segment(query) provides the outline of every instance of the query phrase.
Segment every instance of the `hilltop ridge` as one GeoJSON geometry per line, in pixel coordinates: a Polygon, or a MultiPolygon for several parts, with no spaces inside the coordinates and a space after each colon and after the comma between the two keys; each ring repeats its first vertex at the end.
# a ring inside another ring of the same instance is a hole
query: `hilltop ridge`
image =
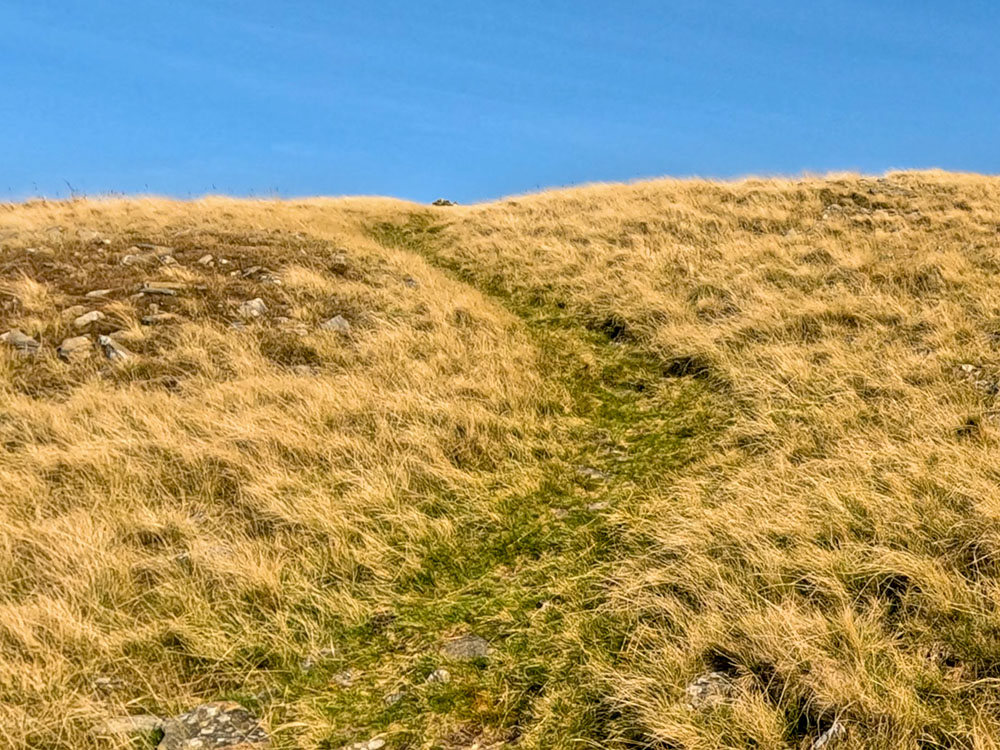
{"type": "Polygon", "coordinates": [[[0,506],[0,737],[9,747],[154,747],[166,720],[215,701],[236,701],[277,747],[655,747],[992,747],[1000,735],[996,678],[1000,660],[997,398],[1000,391],[1000,178],[938,172],[894,172],[878,178],[853,175],[723,182],[683,180],[583,186],[468,206],[426,206],[388,199],[233,200],[99,199],[0,205],[0,481],[7,492],[0,506]],[[107,723],[126,714],[149,717],[135,735],[107,723]]]}

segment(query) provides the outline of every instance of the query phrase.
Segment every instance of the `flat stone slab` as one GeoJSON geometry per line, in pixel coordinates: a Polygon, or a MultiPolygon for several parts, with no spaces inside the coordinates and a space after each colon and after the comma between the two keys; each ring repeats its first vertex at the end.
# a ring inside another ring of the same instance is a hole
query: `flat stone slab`
{"type": "Polygon", "coordinates": [[[233,702],[215,702],[202,705],[176,717],[165,719],[162,724],[163,737],[156,750],[265,750],[270,747],[269,737],[262,723],[242,706],[233,702]]]}

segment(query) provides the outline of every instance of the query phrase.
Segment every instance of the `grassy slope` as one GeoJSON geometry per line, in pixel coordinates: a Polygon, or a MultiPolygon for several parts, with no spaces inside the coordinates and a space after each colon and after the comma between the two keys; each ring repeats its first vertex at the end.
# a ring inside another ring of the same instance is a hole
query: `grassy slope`
{"type": "Polygon", "coordinates": [[[3,216],[4,321],[57,342],[67,329],[57,312],[97,285],[121,289],[104,310],[133,333],[140,360],[121,368],[3,359],[0,477],[11,492],[2,505],[0,729],[11,746],[109,746],[86,735],[97,718],[125,710],[177,711],[200,699],[234,696],[270,718],[280,745],[333,747],[382,732],[392,745],[464,747],[519,742],[524,746],[799,747],[839,717],[855,747],[991,746],[1000,734],[996,682],[999,659],[995,406],[1000,301],[996,287],[1000,184],[988,178],[925,173],[799,181],[672,182],[587,187],[474,207],[433,210],[379,201],[78,203],[11,207],[3,216]],[[172,329],[139,329],[129,291],[150,273],[114,264],[134,240],[169,243],[183,267],[157,270],[205,287],[172,303],[190,322],[172,329]],[[726,671],[739,687],[732,704],[708,712],[689,709],[682,692],[693,676],[710,669],[726,671]],[[435,649],[448,635],[472,631],[488,637],[496,649],[485,663],[446,664],[435,649]],[[281,288],[202,269],[192,262],[205,251],[280,273],[281,288]],[[272,316],[237,333],[226,329],[234,301],[264,296],[272,316]],[[314,323],[340,311],[357,324],[348,339],[315,332],[314,323]],[[73,234],[80,225],[103,232],[113,245],[99,251],[73,234]],[[278,313],[310,326],[304,337],[281,330],[278,313]],[[347,667],[360,675],[350,689],[329,681],[347,667]],[[446,685],[423,682],[440,665],[453,672],[446,685]],[[122,681],[117,691],[93,687],[98,674],[122,681]],[[581,476],[579,466],[601,469],[607,482],[581,476]],[[308,671],[299,662],[311,654],[326,654],[308,671]],[[24,251],[45,242],[53,256],[24,251]]]}

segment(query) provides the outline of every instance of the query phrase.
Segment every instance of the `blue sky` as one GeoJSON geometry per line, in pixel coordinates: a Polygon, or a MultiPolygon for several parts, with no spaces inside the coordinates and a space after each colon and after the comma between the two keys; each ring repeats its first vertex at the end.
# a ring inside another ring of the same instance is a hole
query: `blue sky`
{"type": "Polygon", "coordinates": [[[558,185],[665,175],[727,176],[921,167],[1000,173],[1000,3],[968,0],[840,0],[818,3],[789,0],[527,1],[149,0],[0,0],[0,200],[70,193],[147,192],[182,196],[221,193],[247,195],[384,194],[426,201],[442,196],[468,202],[558,185]]]}

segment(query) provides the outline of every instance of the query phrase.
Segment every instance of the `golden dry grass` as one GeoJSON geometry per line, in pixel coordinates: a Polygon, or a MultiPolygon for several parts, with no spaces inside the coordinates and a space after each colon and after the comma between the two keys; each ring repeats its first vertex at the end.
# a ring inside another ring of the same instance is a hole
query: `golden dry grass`
{"type": "MultiPolygon", "coordinates": [[[[172,714],[221,691],[253,693],[261,687],[254,675],[279,670],[327,647],[332,622],[347,627],[368,621],[390,582],[419,568],[422,544],[449,538],[458,519],[492,512],[480,499],[483,481],[501,464],[531,454],[538,431],[534,404],[543,388],[528,347],[509,316],[466,287],[447,280],[416,257],[378,247],[359,233],[351,219],[352,205],[315,206],[320,222],[340,228],[319,240],[296,237],[296,209],[214,201],[188,206],[151,200],[5,208],[0,224],[17,232],[4,242],[5,303],[2,328],[19,327],[43,341],[42,356],[0,358],[0,603],[0,745],[7,747],[110,747],[114,740],[87,734],[102,719],[142,707],[172,714]],[[113,367],[96,354],[83,364],[59,362],[53,346],[74,332],[58,310],[79,302],[105,310],[108,326],[126,330],[134,360],[113,367]],[[151,301],[128,298],[147,279],[182,278],[203,287],[159,303],[185,316],[177,326],[142,327],[137,320],[151,301]],[[117,264],[132,240],[173,245],[177,266],[135,268],[117,264]],[[228,327],[234,304],[258,296],[293,323],[251,322],[241,331],[228,327]],[[281,276],[282,286],[251,283],[227,271],[261,264],[281,276]],[[316,330],[316,324],[337,313],[351,318],[351,335],[316,330]],[[203,270],[193,261],[206,252],[233,260],[229,266],[203,270]],[[114,239],[108,247],[77,239],[80,225],[114,239]],[[81,295],[94,288],[113,288],[112,299],[95,303],[81,295]],[[44,235],[50,225],[62,225],[65,237],[44,235]],[[298,323],[308,326],[305,336],[284,330],[298,323]],[[439,509],[445,499],[454,505],[452,514],[439,509]]],[[[332,724],[303,704],[290,733],[306,745],[328,735],[332,724]]]]}
{"type": "Polygon", "coordinates": [[[1000,734],[1000,506],[998,500],[997,374],[1000,335],[1000,180],[970,175],[899,173],[875,180],[849,175],[795,181],[750,180],[734,183],[659,181],[629,186],[595,186],[510,200],[453,214],[438,254],[465,274],[530,302],[537,298],[656,355],[667,374],[689,373],[709,379],[728,401],[726,430],[703,462],[678,474],[671,491],[648,493],[618,520],[646,551],[619,564],[615,607],[636,619],[624,657],[606,667],[620,703],[636,713],[641,741],[672,747],[795,747],[837,718],[849,728],[851,747],[994,747],[1000,734]],[[734,706],[701,714],[684,706],[683,687],[705,669],[723,669],[740,682],[734,706]]]}
{"type": "MultiPolygon", "coordinates": [[[[545,637],[545,648],[504,654],[501,668],[444,709],[428,701],[378,721],[392,741],[450,747],[517,736],[522,746],[586,743],[667,748],[806,748],[837,719],[849,730],[843,748],[994,747],[1000,737],[1000,529],[997,396],[1000,391],[1000,180],[972,175],[897,172],[880,179],[843,175],[798,180],[674,181],[588,186],[475,206],[432,209],[380,200],[253,202],[82,201],[5,207],[0,215],[0,328],[21,327],[47,345],[39,359],[0,358],[0,478],[6,494],[0,509],[0,738],[12,747],[107,747],[87,732],[101,717],[136,709],[175,711],[221,693],[244,697],[334,636],[407,612],[389,634],[422,632],[370,667],[375,702],[440,634],[488,620],[498,638],[545,637]],[[102,325],[131,330],[135,361],[111,367],[99,359],[68,368],[51,350],[70,329],[58,313],[96,287],[114,287],[102,325]],[[611,478],[605,520],[575,525],[545,519],[552,496],[568,504],[583,491],[564,469],[592,448],[597,420],[620,441],[625,478],[611,478]],[[170,244],[181,262],[154,273],[203,288],[165,303],[188,321],[172,327],[139,327],[142,304],[127,297],[153,271],[115,264],[133,241],[170,244]],[[714,441],[695,461],[674,461],[676,447],[632,434],[652,415],[663,430],[707,404],[712,412],[685,429],[714,441]],[[696,675],[715,670],[735,681],[735,697],[715,710],[692,709],[683,690],[696,675]],[[285,282],[278,287],[196,266],[204,252],[270,269],[285,282]],[[273,317],[238,331],[228,328],[236,302],[260,296],[273,317]],[[356,325],[349,337],[315,330],[317,322],[341,312],[356,325]],[[440,606],[461,614],[434,621],[434,590],[447,580],[440,606]],[[98,247],[74,234],[81,227],[103,233],[113,244],[98,247]],[[555,679],[571,665],[586,683],[578,689],[555,679]],[[99,674],[122,681],[119,692],[93,687],[99,674]],[[462,546],[491,534],[490,523],[505,531],[486,547],[462,546]],[[545,674],[522,691],[528,662],[545,674]],[[615,367],[628,372],[611,389],[602,378],[615,367]],[[544,616],[524,614],[535,590],[544,616]],[[535,504],[530,520],[509,520],[535,504]]],[[[369,717],[320,686],[285,682],[286,696],[258,704],[288,746],[332,747],[369,717]]]]}

